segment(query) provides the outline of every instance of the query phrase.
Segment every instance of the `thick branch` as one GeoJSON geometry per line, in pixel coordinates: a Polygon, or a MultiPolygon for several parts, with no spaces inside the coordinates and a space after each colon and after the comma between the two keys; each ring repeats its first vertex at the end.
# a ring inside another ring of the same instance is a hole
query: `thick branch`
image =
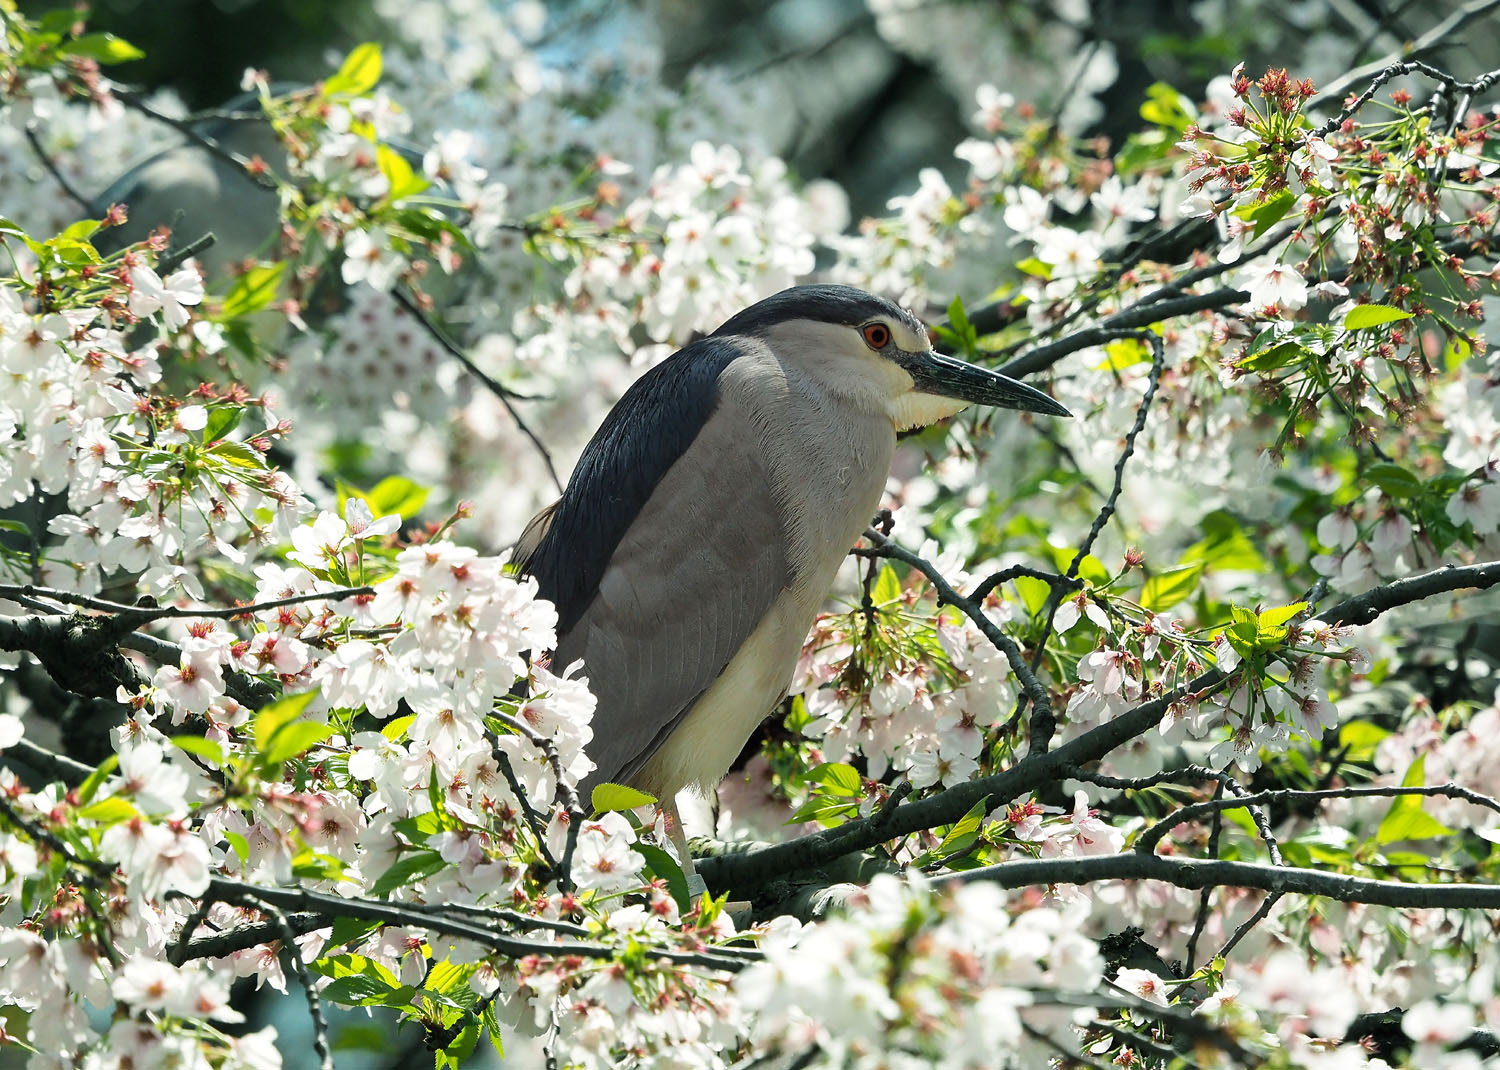
{"type": "MultiPolygon", "coordinates": [[[[1046,754],[1030,755],[1004,771],[961,784],[900,807],[885,816],[877,829],[869,817],[755,851],[702,859],[695,866],[711,888],[746,891],[796,871],[815,868],[841,856],[874,847],[881,842],[959,820],[978,801],[991,796],[997,806],[1063,778],[1071,768],[1094,762],[1158,724],[1172,705],[1192,696],[1198,701],[1224,685],[1227,677],[1212,669],[1184,686],[1132,709],[1080,735],[1046,754]]],[[[1322,616],[1324,620],[1367,623],[1392,608],[1449,591],[1500,584],[1500,561],[1481,565],[1444,568],[1368,591],[1336,606],[1322,616]]]]}
{"type": "Polygon", "coordinates": [[[1500,813],[1500,801],[1453,783],[1439,785],[1387,786],[1369,786],[1316,790],[1271,790],[1229,798],[1218,798],[1188,805],[1168,815],[1145,830],[1133,845],[1137,852],[1151,854],[1156,844],[1174,827],[1218,811],[1250,807],[1262,803],[1273,805],[1326,799],[1391,798],[1402,796],[1446,797],[1462,800],[1500,813]]]}
{"type": "Polygon", "coordinates": [[[1329,622],[1356,626],[1370,623],[1389,609],[1447,592],[1468,588],[1487,589],[1500,583],[1500,560],[1466,566],[1444,566],[1422,574],[1408,577],[1383,586],[1374,588],[1346,600],[1319,614],[1319,618],[1329,622]]]}
{"type": "Polygon", "coordinates": [[[1232,861],[1173,858],[1128,853],[1085,857],[1010,861],[949,876],[949,882],[990,881],[1007,888],[1060,884],[1085,884],[1109,880],[1154,880],[1189,889],[1220,887],[1254,888],[1277,894],[1295,893],[1342,901],[1409,909],[1500,909],[1500,886],[1468,883],[1418,884],[1356,877],[1303,868],[1232,861]]]}
{"type": "MultiPolygon", "coordinates": [[[[346,898],[299,888],[269,888],[218,877],[212,879],[207,894],[216,900],[259,909],[264,903],[284,912],[298,912],[295,923],[303,932],[311,930],[314,914],[327,926],[337,917],[349,917],[435,932],[471,941],[494,952],[514,958],[536,955],[553,957],[570,956],[592,959],[613,959],[624,949],[598,943],[528,939],[496,931],[477,923],[413,909],[407,904],[354,897],[346,898]]],[[[190,940],[183,955],[184,960],[210,956],[218,957],[279,938],[281,927],[273,923],[251,923],[213,936],[190,940]]],[[[724,950],[715,949],[698,952],[663,950],[651,952],[654,957],[677,965],[736,971],[760,956],[746,949],[724,950]]]]}
{"type": "Polygon", "coordinates": [[[1146,327],[1153,323],[1190,313],[1242,303],[1250,299],[1249,292],[1232,288],[1222,288],[1209,293],[1190,295],[1133,307],[1106,318],[1097,325],[1080,331],[1052,343],[1038,347],[1004,365],[999,371],[1013,378],[1019,378],[1049,368],[1064,356],[1117,338],[1120,331],[1146,327]]]}

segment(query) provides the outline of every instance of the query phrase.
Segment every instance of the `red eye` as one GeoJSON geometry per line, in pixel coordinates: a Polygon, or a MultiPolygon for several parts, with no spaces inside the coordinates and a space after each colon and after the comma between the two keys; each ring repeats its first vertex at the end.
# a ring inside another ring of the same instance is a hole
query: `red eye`
{"type": "Polygon", "coordinates": [[[861,328],[861,332],[868,345],[873,349],[880,350],[886,347],[891,342],[891,334],[889,329],[886,325],[877,322],[865,325],[861,328]]]}

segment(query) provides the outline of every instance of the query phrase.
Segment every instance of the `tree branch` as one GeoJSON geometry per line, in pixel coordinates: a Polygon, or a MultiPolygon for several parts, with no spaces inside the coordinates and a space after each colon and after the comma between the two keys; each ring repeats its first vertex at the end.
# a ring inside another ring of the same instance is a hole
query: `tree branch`
{"type": "MultiPolygon", "coordinates": [[[[793,872],[815,868],[841,856],[864,850],[887,840],[958,821],[974,804],[991,795],[997,806],[1063,778],[1067,770],[1096,761],[1157,724],[1172,706],[1190,697],[1198,702],[1223,686],[1230,678],[1212,668],[1187,684],[1097,726],[1043,755],[1029,755],[1008,769],[952,787],[901,806],[883,817],[878,830],[868,817],[785,842],[737,854],[702,859],[694,864],[711,889],[751,890],[793,872]]],[[[1500,583],[1500,561],[1481,565],[1449,567],[1373,589],[1334,607],[1321,619],[1366,624],[1388,610],[1444,592],[1469,588],[1484,588],[1500,583]]]]}
{"type": "Polygon", "coordinates": [[[1459,799],[1500,813],[1500,801],[1449,781],[1440,785],[1412,786],[1367,786],[1317,790],[1280,789],[1205,801],[1185,806],[1148,827],[1135,842],[1132,849],[1143,854],[1152,854],[1156,845],[1173,828],[1211,813],[1230,809],[1249,808],[1262,803],[1271,805],[1336,798],[1349,799],[1373,797],[1390,798],[1401,796],[1445,797],[1459,799]]]}
{"type": "Polygon", "coordinates": [[[1417,884],[1356,877],[1303,868],[1233,861],[1173,858],[1128,853],[1081,857],[1009,861],[948,876],[945,882],[960,883],[987,881],[1009,888],[1057,884],[1085,884],[1109,880],[1155,880],[1191,890],[1215,887],[1253,888],[1279,894],[1296,893],[1347,902],[1411,909],[1500,909],[1500,886],[1468,883],[1417,884]]]}
{"type": "Polygon", "coordinates": [[[1098,345],[1118,337],[1120,331],[1147,327],[1153,323],[1191,313],[1245,302],[1251,298],[1247,291],[1230,288],[1223,288],[1204,294],[1196,294],[1134,306],[1104,319],[1096,326],[1084,329],[1050,344],[1040,346],[1014,359],[998,369],[1000,373],[1013,378],[1021,378],[1050,367],[1063,357],[1083,349],[1098,345]]]}
{"type": "MultiPolygon", "coordinates": [[[[614,959],[625,949],[582,941],[553,941],[526,939],[497,931],[473,922],[409,908],[409,904],[327,894],[300,888],[269,888],[221,877],[213,877],[207,894],[218,900],[261,910],[264,903],[284,912],[293,911],[317,917],[296,922],[309,927],[305,931],[329,925],[337,917],[351,917],[409,928],[424,929],[471,941],[498,954],[514,958],[536,955],[551,957],[572,956],[590,959],[614,959]]],[[[278,938],[280,926],[274,923],[251,923],[211,936],[188,941],[183,960],[221,956],[278,938]]],[[[696,966],[734,972],[760,957],[759,953],[750,949],[713,949],[702,951],[652,951],[652,957],[678,965],[696,966]]]]}

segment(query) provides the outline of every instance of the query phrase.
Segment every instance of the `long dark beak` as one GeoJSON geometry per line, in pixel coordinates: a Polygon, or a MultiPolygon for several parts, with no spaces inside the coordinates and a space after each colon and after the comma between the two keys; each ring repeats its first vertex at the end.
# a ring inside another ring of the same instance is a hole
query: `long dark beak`
{"type": "Polygon", "coordinates": [[[974,404],[1035,412],[1053,416],[1072,417],[1070,411],[1044,392],[1001,374],[957,359],[931,352],[913,355],[903,354],[898,363],[912,376],[917,391],[953,398],[974,404]]]}

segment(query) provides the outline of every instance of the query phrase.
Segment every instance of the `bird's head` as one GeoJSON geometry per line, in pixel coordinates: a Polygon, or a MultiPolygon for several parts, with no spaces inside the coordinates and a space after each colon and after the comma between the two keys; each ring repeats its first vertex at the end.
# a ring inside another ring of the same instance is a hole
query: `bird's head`
{"type": "Polygon", "coordinates": [[[851,287],[834,285],[812,285],[789,288],[744,310],[714,332],[718,336],[736,335],[759,338],[783,364],[817,381],[836,394],[855,398],[886,411],[897,431],[927,425],[975,404],[1037,412],[1057,416],[1071,416],[1067,409],[1042,391],[993,371],[933,351],[925,329],[912,313],[882,298],[851,287]]]}

